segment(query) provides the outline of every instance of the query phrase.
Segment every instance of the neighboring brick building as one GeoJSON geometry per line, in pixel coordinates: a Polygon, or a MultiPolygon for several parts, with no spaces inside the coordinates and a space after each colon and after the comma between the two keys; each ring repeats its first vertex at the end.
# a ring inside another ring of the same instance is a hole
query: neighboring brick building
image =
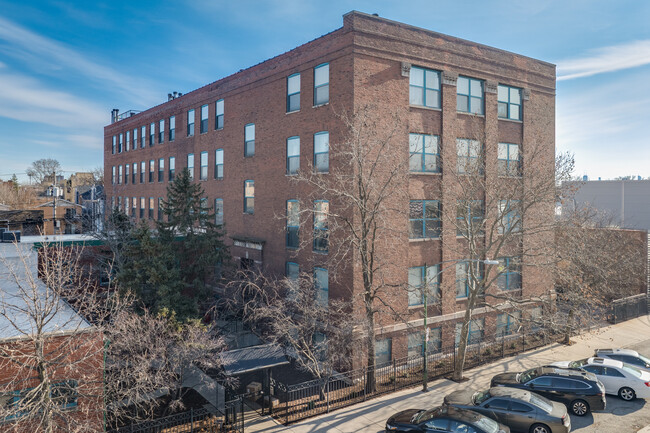
{"type": "MultiPolygon", "coordinates": [[[[327,172],[329,142],[342,142],[347,133],[336,113],[374,104],[378,115],[388,117],[392,108],[406,109],[405,128],[393,151],[408,158],[409,141],[421,137],[439,144],[429,153],[423,150],[421,167],[412,169],[408,187],[411,202],[430,200],[443,204],[442,210],[454,219],[456,199],[450,182],[438,168],[426,163],[428,157],[445,161],[445,167],[456,167],[458,139],[467,138],[477,124],[484,139],[487,176],[497,176],[497,162],[513,163],[520,148],[533,143],[542,144],[541,155],[549,169],[541,169],[523,159],[523,176],[540,175],[553,176],[554,145],[555,65],[363,13],[351,12],[345,15],[343,27],[276,57],[222,79],[143,112],[122,118],[105,127],[104,159],[107,203],[123,208],[136,219],[157,218],[159,198],[164,197],[170,176],[188,165],[216,208],[230,238],[232,256],[246,266],[256,262],[266,270],[280,274],[292,270],[291,266],[313,266],[313,252],[287,248],[289,223],[277,216],[285,215],[290,200],[300,198],[288,175],[296,166],[304,170],[311,164],[327,172]]],[[[439,237],[404,236],[404,241],[392,249],[401,270],[393,277],[406,286],[410,270],[427,264],[461,260],[452,246],[443,246],[439,237]]],[[[430,308],[431,340],[454,344],[454,327],[464,303],[457,298],[454,280],[442,278],[440,309],[430,308]]],[[[411,354],[417,347],[406,325],[384,316],[379,322],[378,360],[411,354]]],[[[518,280],[524,297],[549,291],[553,284],[538,268],[524,267],[518,280]]],[[[330,297],[340,296],[350,285],[357,293],[362,284],[351,272],[327,283],[330,297]]],[[[406,312],[421,309],[421,305],[409,305],[407,292],[396,295],[395,309],[406,312]]],[[[549,232],[523,242],[551,244],[554,235],[549,232]]],[[[540,209],[538,219],[553,219],[553,205],[540,209]]],[[[494,336],[495,316],[486,317],[484,325],[494,336]]],[[[442,226],[443,237],[455,238],[455,228],[442,226]]],[[[409,224],[408,215],[394,224],[405,229],[409,224]]],[[[317,277],[327,280],[327,271],[319,270],[317,277]]],[[[309,226],[300,236],[311,236],[309,226]]],[[[410,325],[422,326],[421,318],[410,325]]],[[[409,210],[408,201],[399,205],[409,210]]],[[[487,312],[480,309],[477,318],[487,312]]]]}

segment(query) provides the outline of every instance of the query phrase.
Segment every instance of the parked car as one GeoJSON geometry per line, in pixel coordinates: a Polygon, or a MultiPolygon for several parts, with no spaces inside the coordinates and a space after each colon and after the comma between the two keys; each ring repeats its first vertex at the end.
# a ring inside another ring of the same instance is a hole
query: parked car
{"type": "Polygon", "coordinates": [[[452,432],[475,433],[510,433],[510,429],[506,426],[498,423],[492,419],[476,412],[471,411],[450,406],[443,405],[430,410],[425,410],[411,409],[400,412],[390,417],[387,422],[385,428],[386,432],[452,432]]]}
{"type": "Polygon", "coordinates": [[[578,416],[585,416],[592,410],[604,410],[606,405],[604,386],[598,380],[594,374],[583,371],[544,366],[535,368],[519,373],[504,373],[493,376],[490,386],[507,386],[532,391],[549,399],[565,404],[572,413],[578,416]]]}
{"type": "Polygon", "coordinates": [[[513,432],[536,433],[569,433],[571,429],[571,424],[567,409],[563,404],[551,401],[535,393],[519,389],[507,387],[495,387],[488,390],[479,392],[468,389],[456,391],[449,394],[444,398],[444,404],[463,409],[468,409],[489,417],[509,427],[513,432]]]}
{"type": "Polygon", "coordinates": [[[612,359],[636,366],[636,367],[650,371],[650,358],[646,357],[631,349],[595,349],[594,356],[596,357],[612,359]]]}
{"type": "Polygon", "coordinates": [[[568,366],[572,368],[580,368],[585,371],[592,373],[601,381],[605,388],[605,392],[609,394],[617,395],[622,399],[628,401],[638,398],[650,398],[650,372],[638,368],[629,364],[612,359],[592,357],[584,360],[559,362],[552,364],[561,367],[568,366]]]}

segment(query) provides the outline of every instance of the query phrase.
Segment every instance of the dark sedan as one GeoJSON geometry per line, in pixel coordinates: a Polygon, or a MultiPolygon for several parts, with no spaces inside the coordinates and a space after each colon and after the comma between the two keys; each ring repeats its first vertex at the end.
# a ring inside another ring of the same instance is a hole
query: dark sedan
{"type": "Polygon", "coordinates": [[[468,409],[480,413],[508,426],[513,432],[538,433],[569,433],[571,429],[570,417],[568,416],[567,409],[563,404],[551,401],[541,396],[524,390],[506,387],[495,387],[486,391],[478,392],[468,389],[456,391],[447,395],[444,399],[445,404],[464,409],[468,409]]]}
{"type": "Polygon", "coordinates": [[[398,413],[389,418],[386,424],[386,432],[427,432],[491,433],[510,433],[510,429],[506,426],[498,423],[490,418],[473,411],[447,406],[441,406],[430,410],[409,409],[398,413]]]}
{"type": "Polygon", "coordinates": [[[532,391],[549,399],[565,404],[572,413],[578,416],[585,416],[592,410],[604,410],[606,404],[604,387],[592,373],[567,369],[548,367],[538,367],[519,373],[504,373],[493,376],[490,386],[505,386],[532,391]]]}

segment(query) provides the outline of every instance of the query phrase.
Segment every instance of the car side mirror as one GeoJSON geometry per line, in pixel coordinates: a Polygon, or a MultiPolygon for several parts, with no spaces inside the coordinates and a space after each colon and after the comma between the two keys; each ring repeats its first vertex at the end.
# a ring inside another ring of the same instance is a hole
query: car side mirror
{"type": "Polygon", "coordinates": [[[534,388],[534,384],[532,383],[531,382],[528,386],[532,389],[534,388]]]}

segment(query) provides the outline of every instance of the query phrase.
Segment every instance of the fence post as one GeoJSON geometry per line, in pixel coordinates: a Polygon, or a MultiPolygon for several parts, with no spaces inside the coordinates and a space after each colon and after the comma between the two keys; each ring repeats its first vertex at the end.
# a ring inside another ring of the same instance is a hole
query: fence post
{"type": "Polygon", "coordinates": [[[329,377],[326,384],[326,391],[327,409],[327,413],[331,412],[330,411],[329,392],[330,394],[330,384],[329,377]]]}
{"type": "Polygon", "coordinates": [[[504,355],[505,351],[505,337],[503,337],[502,340],[502,345],[501,358],[504,358],[505,354],[504,355]]]}
{"type": "Polygon", "coordinates": [[[285,391],[285,412],[286,424],[284,425],[288,425],[289,421],[289,412],[288,408],[289,398],[289,392],[288,387],[285,391]]]}
{"type": "Polygon", "coordinates": [[[365,365],[363,368],[362,374],[363,372],[363,399],[365,402],[366,398],[367,378],[367,368],[365,365]]]}
{"type": "Polygon", "coordinates": [[[396,365],[396,361],[393,357],[393,379],[394,377],[393,384],[394,392],[396,391],[397,387],[397,378],[396,365]]]}
{"type": "Polygon", "coordinates": [[[194,419],[193,414],[193,408],[190,409],[191,421],[191,431],[190,429],[191,433],[195,432],[194,431],[193,426],[194,419]]]}

